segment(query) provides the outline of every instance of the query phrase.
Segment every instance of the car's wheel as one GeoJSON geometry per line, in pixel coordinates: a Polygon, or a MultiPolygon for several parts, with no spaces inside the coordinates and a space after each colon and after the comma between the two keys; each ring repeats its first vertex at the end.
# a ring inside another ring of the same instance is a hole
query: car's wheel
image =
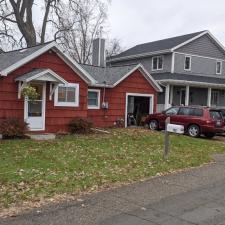
{"type": "Polygon", "coordinates": [[[158,130],[159,128],[159,124],[157,120],[150,120],[149,125],[149,129],[152,130],[158,130]]]}
{"type": "Polygon", "coordinates": [[[215,135],[215,133],[206,133],[204,134],[206,138],[213,138],[215,135]]]}
{"type": "Polygon", "coordinates": [[[192,124],[194,125],[190,125],[187,130],[188,135],[192,137],[196,137],[195,138],[200,136],[200,129],[198,125],[192,124]]]}

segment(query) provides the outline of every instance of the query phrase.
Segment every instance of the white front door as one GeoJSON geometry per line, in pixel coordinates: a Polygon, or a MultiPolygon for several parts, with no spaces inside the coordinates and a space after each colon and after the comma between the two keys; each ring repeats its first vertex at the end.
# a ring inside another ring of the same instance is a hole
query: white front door
{"type": "Polygon", "coordinates": [[[36,100],[32,100],[32,101],[28,99],[25,100],[25,120],[28,124],[29,127],[31,131],[38,131],[45,130],[45,111],[46,91],[46,83],[32,83],[31,86],[35,88],[38,94],[38,99],[36,100]]]}

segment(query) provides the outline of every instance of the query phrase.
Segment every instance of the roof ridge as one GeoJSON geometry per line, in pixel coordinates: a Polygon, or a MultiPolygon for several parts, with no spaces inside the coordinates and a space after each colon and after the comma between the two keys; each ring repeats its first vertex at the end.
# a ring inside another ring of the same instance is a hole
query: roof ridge
{"type": "Polygon", "coordinates": [[[34,46],[28,47],[26,47],[18,49],[7,51],[1,52],[0,54],[3,54],[15,52],[27,49],[30,49],[35,47],[42,46],[43,44],[43,46],[53,42],[55,41],[47,41],[49,42],[41,43],[40,43],[34,46]]]}
{"type": "Polygon", "coordinates": [[[157,42],[163,41],[171,39],[178,38],[190,35],[192,35],[196,34],[196,36],[201,33],[203,33],[207,31],[208,30],[202,30],[204,31],[195,32],[181,35],[170,37],[157,40],[143,43],[135,45],[134,47],[143,45],[152,43],[157,42]]]}

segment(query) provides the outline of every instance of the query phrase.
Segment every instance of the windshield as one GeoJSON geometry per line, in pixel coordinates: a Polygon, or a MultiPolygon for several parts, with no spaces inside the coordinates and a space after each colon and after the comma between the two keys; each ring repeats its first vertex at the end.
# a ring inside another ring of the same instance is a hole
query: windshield
{"type": "Polygon", "coordinates": [[[222,119],[222,116],[220,111],[210,111],[210,117],[215,120],[217,120],[220,119],[218,120],[222,119]]]}
{"type": "Polygon", "coordinates": [[[169,109],[164,113],[167,115],[177,115],[179,108],[177,107],[173,107],[169,109]]]}

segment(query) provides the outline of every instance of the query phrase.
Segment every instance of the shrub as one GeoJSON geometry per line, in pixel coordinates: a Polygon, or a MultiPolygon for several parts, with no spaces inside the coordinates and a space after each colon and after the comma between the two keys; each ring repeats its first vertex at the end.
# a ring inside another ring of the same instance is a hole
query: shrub
{"type": "Polygon", "coordinates": [[[25,136],[25,132],[27,131],[27,123],[26,123],[22,120],[15,118],[8,118],[10,119],[5,119],[0,122],[0,134],[2,134],[3,138],[21,138],[25,136]]]}
{"type": "Polygon", "coordinates": [[[86,133],[90,133],[91,129],[93,126],[92,122],[84,118],[76,118],[74,119],[70,122],[69,127],[71,133],[80,133],[84,134],[86,133]]]}
{"type": "Polygon", "coordinates": [[[39,96],[39,95],[34,87],[33,87],[29,85],[25,86],[22,90],[22,95],[24,98],[27,97],[30,99],[28,100],[36,100],[39,96]]]}

